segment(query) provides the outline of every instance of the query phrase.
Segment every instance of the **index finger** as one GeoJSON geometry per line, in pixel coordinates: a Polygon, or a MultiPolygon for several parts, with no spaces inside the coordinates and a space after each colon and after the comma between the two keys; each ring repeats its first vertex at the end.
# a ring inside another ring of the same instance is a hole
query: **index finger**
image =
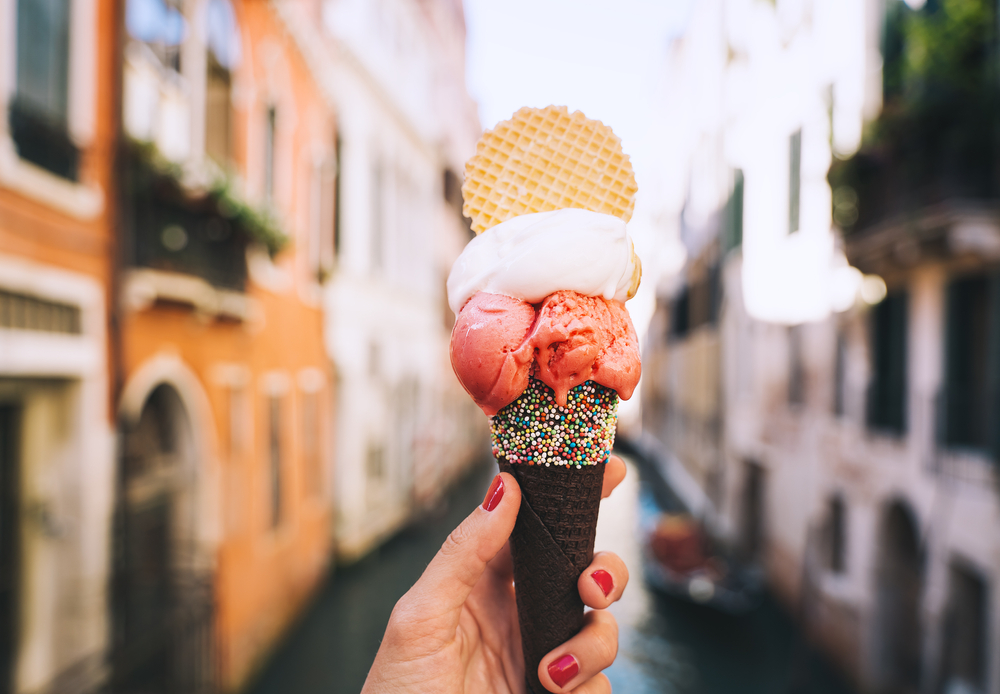
{"type": "Polygon", "coordinates": [[[626,474],[626,467],[624,461],[616,455],[612,454],[607,461],[603,479],[602,498],[607,498],[612,492],[621,482],[624,478],[626,474]]]}

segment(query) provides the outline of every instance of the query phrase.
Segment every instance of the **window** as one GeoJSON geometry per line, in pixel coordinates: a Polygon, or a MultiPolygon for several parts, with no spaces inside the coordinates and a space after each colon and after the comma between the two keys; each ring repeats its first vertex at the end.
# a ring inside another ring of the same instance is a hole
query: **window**
{"type": "MultiPolygon", "coordinates": [[[[187,23],[179,8],[182,0],[127,0],[125,7],[125,26],[128,36],[123,56],[122,93],[122,113],[124,129],[130,138],[154,144],[159,153],[169,160],[177,163],[187,160],[191,153],[191,139],[189,110],[191,99],[188,75],[181,75],[183,46],[189,32],[187,23]]],[[[212,102],[212,81],[210,76],[207,85],[210,106],[212,102]]]]}
{"type": "Polygon", "coordinates": [[[329,276],[335,265],[339,249],[339,234],[340,194],[339,190],[340,142],[339,134],[334,140],[335,151],[323,158],[321,162],[314,166],[313,176],[312,211],[312,227],[310,237],[311,266],[318,282],[324,282],[329,276]]]}
{"type": "Polygon", "coordinates": [[[135,39],[144,43],[158,60],[162,66],[179,73],[181,69],[181,46],[187,31],[187,25],[175,2],[168,0],[127,0],[125,18],[127,32],[135,39]]]}
{"type": "Polygon", "coordinates": [[[839,417],[845,415],[846,364],[847,352],[847,345],[846,338],[843,331],[838,331],[836,339],[834,373],[833,413],[839,417]]]}
{"type": "Polygon", "coordinates": [[[872,378],[869,386],[867,419],[869,427],[882,430],[901,435],[906,429],[906,411],[905,402],[907,390],[906,380],[907,366],[907,318],[908,298],[905,292],[889,293],[883,301],[874,307],[871,313],[871,338],[872,378]]]}
{"type": "Polygon", "coordinates": [[[827,515],[825,527],[825,541],[826,567],[831,573],[842,574],[846,569],[846,504],[842,496],[838,494],[829,499],[827,510],[827,515]]]}
{"type": "Polygon", "coordinates": [[[227,430],[226,435],[230,461],[239,461],[246,452],[249,434],[248,423],[250,413],[248,409],[247,393],[245,388],[241,385],[232,385],[227,389],[228,413],[227,430]]]}
{"type": "Polygon", "coordinates": [[[690,332],[704,325],[716,326],[721,310],[723,292],[721,268],[720,263],[715,263],[703,270],[700,277],[689,281],[671,302],[670,323],[668,339],[682,339],[690,332]]]}
{"type": "Polygon", "coordinates": [[[275,528],[281,523],[283,510],[282,497],[282,446],[281,397],[276,395],[270,395],[267,400],[268,444],[267,448],[270,500],[270,527],[275,528]]]}
{"type": "Polygon", "coordinates": [[[319,392],[312,391],[302,393],[302,454],[305,473],[303,477],[306,483],[306,494],[315,495],[321,489],[322,479],[320,460],[320,435],[319,392]]]}
{"type": "Polygon", "coordinates": [[[231,160],[232,122],[231,89],[231,74],[216,58],[213,51],[208,54],[205,101],[205,154],[222,168],[229,167],[231,160]]]}
{"type": "Polygon", "coordinates": [[[82,333],[81,312],[79,306],[51,301],[36,297],[0,289],[0,328],[20,330],[29,330],[77,335],[82,333]]]}
{"type": "Polygon", "coordinates": [[[333,268],[335,239],[335,195],[336,175],[335,164],[332,157],[325,157],[313,163],[310,180],[309,213],[308,265],[313,280],[322,283],[333,268]]]}
{"type": "Polygon", "coordinates": [[[242,56],[242,49],[240,32],[233,7],[228,0],[208,0],[205,6],[206,42],[210,52],[224,69],[232,71],[240,64],[242,56]]]}
{"type": "Polygon", "coordinates": [[[248,426],[251,414],[248,409],[247,389],[241,385],[233,384],[226,388],[227,411],[226,442],[228,450],[228,461],[225,478],[227,484],[225,514],[226,526],[231,534],[239,533],[244,527],[244,509],[246,501],[244,491],[246,489],[244,459],[247,448],[248,426]]]}
{"type": "Polygon", "coordinates": [[[241,61],[241,45],[240,34],[234,11],[228,0],[208,0],[205,9],[206,41],[207,45],[205,111],[205,154],[222,168],[230,167],[232,158],[232,74],[241,61]]]}
{"type": "Polygon", "coordinates": [[[377,379],[381,377],[382,371],[382,355],[380,346],[377,342],[373,341],[369,343],[368,364],[369,376],[373,379],[377,379]]]}
{"type": "Polygon", "coordinates": [[[265,124],[264,175],[264,196],[269,202],[273,202],[274,195],[275,175],[276,115],[276,108],[272,106],[267,109],[265,124]]]}
{"type": "Polygon", "coordinates": [[[835,110],[836,106],[835,93],[835,87],[832,83],[826,86],[825,97],[827,112],[828,138],[828,144],[832,153],[835,149],[835,110]]]}
{"type": "Polygon", "coordinates": [[[373,271],[382,270],[384,257],[385,209],[384,172],[381,162],[376,159],[371,172],[371,229],[371,266],[373,271]]]}
{"type": "Polygon", "coordinates": [[[964,447],[988,451],[994,446],[996,434],[993,425],[996,408],[995,402],[997,370],[1000,360],[997,355],[997,312],[1000,308],[997,296],[1000,285],[997,278],[982,275],[958,279],[947,287],[945,354],[945,379],[940,402],[944,444],[949,446],[964,447]]]}
{"type": "Polygon", "coordinates": [[[802,131],[800,129],[791,135],[789,145],[789,233],[797,232],[800,227],[800,204],[801,182],[801,147],[802,131]]]}
{"type": "Polygon", "coordinates": [[[790,326],[787,331],[788,341],[789,370],[788,377],[788,401],[790,406],[797,407],[805,405],[805,372],[802,341],[802,326],[790,326]]]}
{"type": "Polygon", "coordinates": [[[339,258],[341,252],[342,236],[342,191],[343,143],[339,133],[336,138],[335,151],[334,155],[335,161],[333,200],[334,204],[333,215],[333,227],[332,231],[333,237],[333,249],[334,259],[339,258]]]}
{"type": "Polygon", "coordinates": [[[744,215],[744,177],[742,169],[735,169],[733,175],[733,184],[731,193],[726,205],[723,246],[725,253],[742,245],[744,215]]]}
{"type": "Polygon", "coordinates": [[[678,294],[671,302],[669,338],[674,339],[681,339],[686,335],[690,328],[689,312],[690,294],[689,288],[685,285],[678,294]]]}
{"type": "Polygon", "coordinates": [[[385,473],[384,449],[380,442],[370,441],[368,445],[366,461],[366,471],[368,479],[374,482],[378,482],[382,481],[385,473]]]}
{"type": "Polygon", "coordinates": [[[20,157],[65,179],[77,181],[80,153],[68,134],[68,99],[70,0],[17,0],[16,88],[9,109],[10,134],[20,157]]]}

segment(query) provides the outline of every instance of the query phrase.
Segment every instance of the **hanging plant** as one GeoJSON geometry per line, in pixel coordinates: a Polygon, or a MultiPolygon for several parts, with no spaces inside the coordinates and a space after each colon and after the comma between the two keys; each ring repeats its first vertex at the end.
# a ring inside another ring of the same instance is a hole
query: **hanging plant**
{"type": "Polygon", "coordinates": [[[134,170],[130,174],[136,178],[131,184],[158,186],[169,190],[172,197],[180,198],[210,214],[214,213],[224,218],[253,241],[264,247],[272,258],[286,248],[290,240],[284,232],[275,216],[270,210],[253,205],[237,192],[236,178],[229,173],[219,173],[206,190],[199,191],[185,185],[183,167],[161,155],[154,143],[132,140],[127,144],[134,170]]]}

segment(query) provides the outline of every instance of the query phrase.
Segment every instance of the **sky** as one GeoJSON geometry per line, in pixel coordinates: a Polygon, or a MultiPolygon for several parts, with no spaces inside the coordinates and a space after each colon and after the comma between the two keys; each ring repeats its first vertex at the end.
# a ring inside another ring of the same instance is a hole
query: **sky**
{"type": "Polygon", "coordinates": [[[671,40],[682,31],[694,0],[465,0],[468,41],[467,70],[469,91],[479,104],[482,125],[489,129],[522,106],[564,105],[609,124],[622,140],[624,149],[632,158],[641,192],[646,135],[651,125],[651,103],[658,70],[671,40]]]}

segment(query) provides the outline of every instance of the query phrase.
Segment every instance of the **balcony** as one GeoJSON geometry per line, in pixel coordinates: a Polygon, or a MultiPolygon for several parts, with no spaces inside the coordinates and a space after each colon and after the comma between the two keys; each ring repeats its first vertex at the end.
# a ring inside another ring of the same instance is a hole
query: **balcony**
{"type": "Polygon", "coordinates": [[[1000,110],[1000,90],[992,86],[979,93],[967,95],[957,90],[946,90],[930,101],[912,106],[895,105],[886,109],[872,126],[870,138],[853,158],[833,163],[829,175],[834,201],[834,220],[848,237],[867,232],[884,225],[913,223],[926,209],[994,207],[1000,200],[1000,137],[995,124],[1000,110]]]}
{"type": "Polygon", "coordinates": [[[922,10],[912,10],[901,3],[888,15],[885,30],[882,113],[868,125],[860,150],[851,158],[833,163],[828,176],[833,194],[833,221],[844,232],[849,257],[863,270],[877,272],[887,265],[909,265],[928,255],[939,257],[980,250],[984,243],[997,253],[1000,243],[1000,94],[996,63],[1000,46],[994,33],[995,11],[988,0],[969,0],[961,9],[929,2],[922,10]]]}
{"type": "Polygon", "coordinates": [[[123,224],[125,234],[127,263],[134,268],[144,268],[200,278],[216,289],[245,291],[248,272],[246,254],[247,248],[254,243],[262,245],[274,256],[282,246],[285,239],[264,214],[256,212],[237,200],[220,185],[205,191],[193,191],[181,184],[179,171],[162,162],[150,146],[132,143],[126,146],[122,180],[123,224]]]}

